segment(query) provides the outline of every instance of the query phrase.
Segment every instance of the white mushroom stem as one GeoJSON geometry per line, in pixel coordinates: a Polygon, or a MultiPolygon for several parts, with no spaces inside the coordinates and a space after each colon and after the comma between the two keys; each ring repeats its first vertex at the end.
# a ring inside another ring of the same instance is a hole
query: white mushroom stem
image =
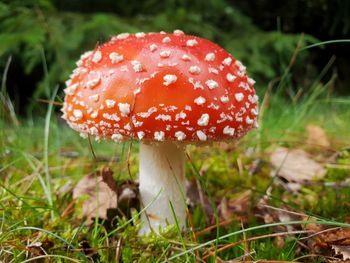
{"type": "Polygon", "coordinates": [[[140,176],[139,180],[140,186],[140,193],[143,206],[147,208],[141,217],[143,224],[140,234],[149,234],[152,228],[155,232],[159,233],[159,229],[165,226],[175,224],[175,217],[170,205],[172,205],[178,223],[181,229],[185,226],[186,220],[185,184],[185,154],[183,148],[171,142],[165,142],[154,144],[140,144],[140,176]]]}

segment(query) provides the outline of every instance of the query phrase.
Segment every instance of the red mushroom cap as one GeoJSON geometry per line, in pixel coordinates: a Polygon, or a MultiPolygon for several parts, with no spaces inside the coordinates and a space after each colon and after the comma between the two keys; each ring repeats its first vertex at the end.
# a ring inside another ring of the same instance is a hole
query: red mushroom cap
{"type": "Polygon", "coordinates": [[[108,42],[82,55],[81,59],[77,62],[78,68],[74,70],[65,90],[66,95],[63,110],[63,117],[71,127],[85,135],[89,134],[97,137],[110,138],[116,141],[121,141],[132,138],[149,141],[153,140],[160,141],[167,140],[191,142],[231,140],[242,136],[253,127],[257,126],[258,98],[253,88],[254,81],[246,76],[246,67],[222,48],[208,40],[185,34],[177,29],[173,34],[159,33],[151,33],[121,34],[114,37],[108,42]]]}

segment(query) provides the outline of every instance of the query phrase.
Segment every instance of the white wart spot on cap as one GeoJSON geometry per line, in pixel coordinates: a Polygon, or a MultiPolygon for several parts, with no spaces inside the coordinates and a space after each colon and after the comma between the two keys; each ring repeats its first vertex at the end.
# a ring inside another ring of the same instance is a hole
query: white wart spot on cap
{"type": "Polygon", "coordinates": [[[201,70],[200,67],[196,66],[192,66],[189,68],[189,72],[192,74],[200,74],[201,70]]]}
{"type": "Polygon", "coordinates": [[[121,142],[123,139],[123,135],[119,134],[113,134],[111,137],[112,140],[116,142],[121,142]]]}
{"type": "Polygon", "coordinates": [[[227,96],[221,96],[220,99],[222,103],[227,103],[229,101],[229,97],[227,96]]]}
{"type": "Polygon", "coordinates": [[[101,50],[100,52],[99,50],[95,52],[92,58],[92,60],[95,64],[96,63],[100,62],[102,58],[102,55],[101,50]]]}
{"type": "Polygon", "coordinates": [[[133,70],[136,72],[140,72],[144,70],[142,69],[144,69],[142,64],[141,63],[141,62],[134,60],[132,61],[131,62],[132,66],[133,64],[133,70]]]}
{"type": "Polygon", "coordinates": [[[94,95],[89,96],[89,100],[95,102],[97,102],[99,99],[99,95],[98,94],[94,94],[94,95]]]}
{"type": "Polygon", "coordinates": [[[127,116],[130,112],[130,104],[128,103],[118,103],[118,106],[120,111],[122,115],[123,116],[127,116]]]}
{"type": "Polygon", "coordinates": [[[154,139],[158,141],[164,141],[165,135],[166,134],[162,131],[156,131],[154,134],[154,139]]]}
{"type": "Polygon", "coordinates": [[[162,51],[159,53],[160,57],[165,58],[166,58],[170,57],[171,53],[171,51],[167,50],[163,51],[162,51]]]}
{"type": "Polygon", "coordinates": [[[181,131],[177,131],[176,133],[175,131],[175,137],[176,137],[178,141],[182,141],[186,138],[186,134],[185,133],[181,131]]]}
{"type": "Polygon", "coordinates": [[[143,131],[139,131],[138,133],[137,131],[137,135],[140,141],[141,140],[144,138],[145,134],[143,131]]]}
{"type": "Polygon", "coordinates": [[[256,116],[259,114],[259,111],[257,107],[252,109],[251,108],[251,113],[256,116]]]}
{"type": "Polygon", "coordinates": [[[235,129],[231,127],[227,126],[223,129],[223,134],[233,136],[235,132],[235,129]]]}
{"type": "Polygon", "coordinates": [[[206,135],[203,131],[199,130],[196,132],[196,134],[199,139],[199,140],[204,141],[208,140],[207,139],[207,136],[206,135]]]}
{"type": "Polygon", "coordinates": [[[67,87],[64,91],[65,93],[69,95],[73,95],[76,90],[77,89],[79,84],[77,83],[73,84],[72,84],[67,87]]]}
{"type": "Polygon", "coordinates": [[[74,110],[73,112],[73,116],[77,119],[75,120],[80,120],[83,116],[83,114],[81,110],[74,110]]]}
{"type": "Polygon", "coordinates": [[[252,96],[250,95],[248,96],[248,100],[252,103],[254,104],[258,102],[258,97],[256,94],[252,96]]]}
{"type": "Polygon", "coordinates": [[[253,85],[257,82],[255,80],[251,78],[247,78],[247,80],[250,85],[253,85]]]}
{"type": "Polygon", "coordinates": [[[99,76],[86,82],[86,87],[90,89],[94,88],[100,81],[101,80],[99,76]]]}
{"type": "Polygon", "coordinates": [[[111,52],[113,53],[110,53],[109,57],[111,61],[112,65],[113,64],[123,61],[124,58],[123,55],[121,55],[115,52],[111,52]]]}
{"type": "Polygon", "coordinates": [[[215,59],[215,54],[213,53],[208,53],[207,55],[206,53],[205,60],[206,61],[214,61],[215,59]]]}
{"type": "Polygon", "coordinates": [[[235,96],[235,98],[237,102],[241,102],[244,98],[244,94],[242,93],[236,93],[235,96]]]}
{"type": "Polygon", "coordinates": [[[195,46],[199,43],[194,39],[191,39],[186,41],[186,46],[191,47],[195,46]]]}
{"type": "Polygon", "coordinates": [[[150,47],[150,51],[153,52],[156,50],[157,50],[158,46],[155,44],[151,44],[150,47]]]}
{"type": "Polygon", "coordinates": [[[205,113],[206,114],[202,114],[202,116],[198,119],[197,124],[200,126],[207,126],[209,121],[209,114],[205,113]]]}
{"type": "Polygon", "coordinates": [[[234,82],[237,77],[229,73],[226,75],[226,79],[230,82],[234,82]]]}
{"type": "Polygon", "coordinates": [[[110,100],[109,99],[105,100],[105,101],[107,108],[113,108],[115,106],[116,102],[114,100],[110,100]]]}
{"type": "Polygon", "coordinates": [[[162,83],[166,86],[168,86],[173,83],[177,81],[177,77],[176,75],[168,74],[163,77],[164,82],[162,83]]]}
{"type": "Polygon", "coordinates": [[[219,73],[219,71],[215,68],[210,67],[208,70],[210,74],[211,73],[218,75],[219,73]]]}
{"type": "Polygon", "coordinates": [[[170,37],[165,37],[162,39],[162,43],[167,43],[171,42],[171,41],[170,37]]]}
{"type": "Polygon", "coordinates": [[[130,34],[128,33],[122,33],[120,34],[119,34],[115,37],[119,40],[120,40],[128,38],[130,34]]]}
{"type": "Polygon", "coordinates": [[[201,97],[197,97],[194,101],[197,105],[203,105],[206,101],[206,99],[205,98],[200,96],[201,97]]]}
{"type": "Polygon", "coordinates": [[[174,35],[178,36],[183,35],[184,35],[184,32],[181,30],[177,29],[173,31],[174,35]]]}
{"type": "Polygon", "coordinates": [[[189,55],[185,54],[181,57],[182,60],[187,61],[191,61],[191,57],[189,55]]]}
{"type": "Polygon", "coordinates": [[[145,37],[146,34],[143,32],[139,32],[134,35],[138,38],[142,38],[145,37]]]}
{"type": "Polygon", "coordinates": [[[91,113],[90,117],[94,119],[97,118],[98,114],[98,111],[95,111],[91,113]]]}
{"type": "Polygon", "coordinates": [[[208,86],[209,89],[214,89],[220,86],[218,84],[216,81],[212,80],[208,80],[204,83],[208,86]]]}
{"type": "Polygon", "coordinates": [[[89,133],[92,135],[97,136],[99,133],[98,129],[96,127],[92,127],[89,129],[89,133]]]}
{"type": "Polygon", "coordinates": [[[230,57],[228,57],[224,59],[222,63],[225,65],[230,66],[232,62],[232,58],[230,57]]]}
{"type": "Polygon", "coordinates": [[[248,115],[245,120],[248,125],[249,123],[249,125],[254,123],[254,121],[255,120],[251,119],[248,115]]]}

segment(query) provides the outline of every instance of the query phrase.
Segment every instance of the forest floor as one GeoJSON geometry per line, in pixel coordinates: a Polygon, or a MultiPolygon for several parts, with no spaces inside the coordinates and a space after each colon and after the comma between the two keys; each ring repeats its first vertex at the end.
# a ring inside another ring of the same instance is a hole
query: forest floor
{"type": "Polygon", "coordinates": [[[141,238],[137,233],[140,226],[139,213],[140,209],[137,189],[138,161],[138,142],[118,144],[102,141],[98,143],[82,139],[65,125],[57,114],[52,113],[50,106],[46,117],[16,122],[13,116],[0,122],[0,262],[242,262],[346,262],[350,257],[350,147],[350,99],[329,97],[324,91],[325,86],[316,85],[303,100],[289,102],[268,93],[261,97],[260,128],[252,132],[240,141],[229,144],[215,144],[204,147],[188,146],[186,167],[189,220],[187,229],[183,232],[177,231],[176,227],[169,227],[159,234],[141,238]],[[103,204],[98,212],[94,209],[96,203],[103,204]],[[118,196],[118,202],[110,203],[111,197],[118,196]],[[108,199],[101,193],[108,193],[108,199]]]}

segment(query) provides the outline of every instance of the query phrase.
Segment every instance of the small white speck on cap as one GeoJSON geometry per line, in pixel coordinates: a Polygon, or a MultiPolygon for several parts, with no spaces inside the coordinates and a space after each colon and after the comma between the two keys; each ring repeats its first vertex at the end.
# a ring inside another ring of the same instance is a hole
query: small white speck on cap
{"type": "Polygon", "coordinates": [[[100,62],[102,58],[102,55],[101,50],[100,52],[99,50],[95,52],[92,58],[92,60],[95,64],[96,63],[100,62]]]}
{"type": "Polygon", "coordinates": [[[218,84],[216,81],[212,80],[208,80],[204,83],[208,86],[209,89],[214,89],[220,86],[218,84]]]}
{"type": "Polygon", "coordinates": [[[214,61],[215,59],[215,54],[213,53],[208,53],[207,55],[206,53],[205,60],[206,61],[214,61]]]}
{"type": "Polygon", "coordinates": [[[219,71],[215,68],[210,67],[208,70],[210,74],[211,73],[218,75],[219,73],[219,71]]]}
{"type": "Polygon", "coordinates": [[[143,131],[139,131],[138,133],[137,131],[137,135],[140,141],[141,140],[144,138],[145,134],[143,131]]]}
{"type": "Polygon", "coordinates": [[[118,106],[122,116],[127,116],[130,112],[130,104],[128,103],[118,103],[118,106]]]}
{"type": "Polygon", "coordinates": [[[222,103],[227,103],[229,101],[229,97],[227,96],[221,96],[220,99],[222,103]]]}
{"type": "Polygon", "coordinates": [[[146,34],[143,32],[139,32],[134,35],[138,38],[142,38],[145,37],[146,34]]]}
{"type": "Polygon", "coordinates": [[[247,80],[250,85],[253,85],[257,82],[255,80],[251,78],[247,78],[247,80]]]}
{"type": "Polygon", "coordinates": [[[140,61],[134,60],[132,61],[131,62],[132,66],[133,64],[133,69],[135,72],[139,72],[143,71],[144,68],[140,61]]]}
{"type": "Polygon", "coordinates": [[[245,120],[247,124],[253,124],[254,122],[253,118],[252,120],[248,115],[245,120]]]}
{"type": "Polygon", "coordinates": [[[81,61],[82,60],[83,60],[89,57],[89,55],[90,57],[93,52],[92,51],[88,51],[84,53],[80,56],[81,61]]]}
{"type": "Polygon", "coordinates": [[[105,101],[107,108],[113,108],[115,106],[116,102],[115,100],[106,99],[105,101]]]}
{"type": "Polygon", "coordinates": [[[251,113],[256,116],[259,114],[259,111],[257,107],[256,107],[252,109],[251,108],[251,113]]]}
{"type": "Polygon", "coordinates": [[[186,138],[186,134],[185,133],[181,131],[177,131],[176,133],[175,131],[175,137],[176,137],[178,141],[182,141],[186,138]]]}
{"type": "Polygon", "coordinates": [[[73,116],[77,119],[75,120],[80,120],[83,116],[83,114],[81,110],[74,110],[73,112],[73,116]]]}
{"type": "Polygon", "coordinates": [[[241,61],[237,60],[236,59],[235,63],[239,69],[239,71],[245,72],[246,71],[246,67],[243,65],[241,61]]]}
{"type": "Polygon", "coordinates": [[[226,76],[226,79],[230,82],[234,82],[237,77],[233,75],[230,73],[229,72],[226,76]]]}
{"type": "Polygon", "coordinates": [[[128,38],[130,34],[128,33],[120,33],[122,34],[118,34],[116,37],[116,39],[120,40],[128,38]]]}
{"type": "Polygon", "coordinates": [[[113,64],[123,61],[124,58],[123,55],[121,55],[115,52],[111,52],[113,53],[110,53],[109,57],[111,61],[112,65],[113,64]]]}
{"type": "Polygon", "coordinates": [[[160,57],[165,58],[166,58],[170,57],[171,53],[171,51],[167,50],[163,50],[165,51],[162,51],[159,53],[160,57]]]}
{"type": "Polygon", "coordinates": [[[181,111],[181,112],[176,114],[175,116],[175,120],[178,121],[180,119],[184,119],[188,116],[187,115],[185,112],[181,111]]]}
{"type": "Polygon", "coordinates": [[[173,83],[177,81],[177,77],[176,75],[168,74],[163,77],[164,82],[162,83],[166,86],[168,86],[173,83]]]}
{"type": "Polygon", "coordinates": [[[181,57],[182,60],[187,61],[191,61],[191,57],[189,55],[185,54],[181,57]]]}
{"type": "Polygon", "coordinates": [[[183,35],[184,35],[184,32],[181,30],[177,29],[173,31],[174,35],[178,36],[183,35]]]}
{"type": "Polygon", "coordinates": [[[200,74],[201,70],[200,67],[196,66],[192,66],[189,68],[189,72],[192,74],[200,74]]]}
{"type": "Polygon", "coordinates": [[[95,88],[93,87],[97,86],[101,79],[98,75],[97,77],[86,82],[86,87],[90,89],[95,88]]]}
{"type": "Polygon", "coordinates": [[[241,102],[244,98],[244,94],[242,93],[236,93],[235,96],[236,101],[241,102]]]}
{"type": "Polygon", "coordinates": [[[228,57],[224,59],[222,63],[225,65],[230,66],[232,62],[232,58],[230,57],[228,57]]]}
{"type": "Polygon", "coordinates": [[[253,102],[253,104],[258,102],[258,97],[256,94],[252,96],[250,95],[249,94],[248,99],[252,104],[253,102]]]}
{"type": "Polygon", "coordinates": [[[162,40],[162,43],[167,43],[171,42],[171,41],[170,37],[166,36],[168,37],[164,37],[162,40]]]}
{"type": "Polygon", "coordinates": [[[166,134],[162,131],[158,131],[154,132],[154,139],[158,141],[164,141],[165,135],[166,134]]]}
{"type": "Polygon", "coordinates": [[[199,43],[194,39],[191,39],[186,41],[186,46],[191,47],[195,46],[199,43]]]}
{"type": "Polygon", "coordinates": [[[141,87],[136,88],[133,92],[135,96],[136,95],[140,93],[141,93],[141,87]]]}
{"type": "Polygon", "coordinates": [[[207,126],[209,121],[209,114],[205,113],[206,114],[202,114],[200,118],[198,119],[197,124],[200,126],[207,126]]]}
{"type": "Polygon", "coordinates": [[[112,140],[116,142],[121,142],[123,139],[123,135],[119,134],[115,133],[117,134],[113,134],[111,137],[112,140]]]}
{"type": "Polygon", "coordinates": [[[233,136],[235,132],[235,129],[229,126],[226,126],[223,130],[223,134],[224,134],[228,135],[233,136]]]}
{"type": "Polygon", "coordinates": [[[199,130],[196,132],[196,134],[199,139],[199,140],[204,141],[208,140],[207,139],[207,136],[206,135],[203,131],[199,130]]]}
{"type": "Polygon", "coordinates": [[[97,118],[98,114],[98,111],[95,111],[91,113],[90,117],[94,119],[97,118]]]}
{"type": "Polygon", "coordinates": [[[96,127],[92,127],[89,129],[89,133],[92,135],[96,135],[95,136],[99,134],[99,132],[97,128],[96,127]]]}
{"type": "Polygon", "coordinates": [[[72,84],[67,87],[64,91],[65,93],[69,95],[73,95],[77,88],[79,84],[77,83],[73,84],[72,84]]]}
{"type": "Polygon", "coordinates": [[[150,47],[149,47],[151,52],[153,52],[159,47],[155,44],[151,44],[150,47]]]}
{"type": "Polygon", "coordinates": [[[125,124],[123,128],[126,130],[130,131],[131,130],[131,126],[130,123],[127,123],[126,126],[125,124]]]}
{"type": "Polygon", "coordinates": [[[207,100],[203,97],[200,96],[198,97],[193,101],[198,105],[203,105],[206,101],[207,100]]]}
{"type": "Polygon", "coordinates": [[[82,132],[79,134],[81,138],[86,139],[88,138],[88,134],[86,132],[82,132]]]}
{"type": "Polygon", "coordinates": [[[173,120],[172,119],[171,115],[165,114],[158,114],[155,118],[155,120],[169,121],[173,120]]]}
{"type": "Polygon", "coordinates": [[[89,100],[95,102],[97,102],[99,99],[99,95],[98,94],[94,94],[94,95],[89,96],[89,100]]]}

